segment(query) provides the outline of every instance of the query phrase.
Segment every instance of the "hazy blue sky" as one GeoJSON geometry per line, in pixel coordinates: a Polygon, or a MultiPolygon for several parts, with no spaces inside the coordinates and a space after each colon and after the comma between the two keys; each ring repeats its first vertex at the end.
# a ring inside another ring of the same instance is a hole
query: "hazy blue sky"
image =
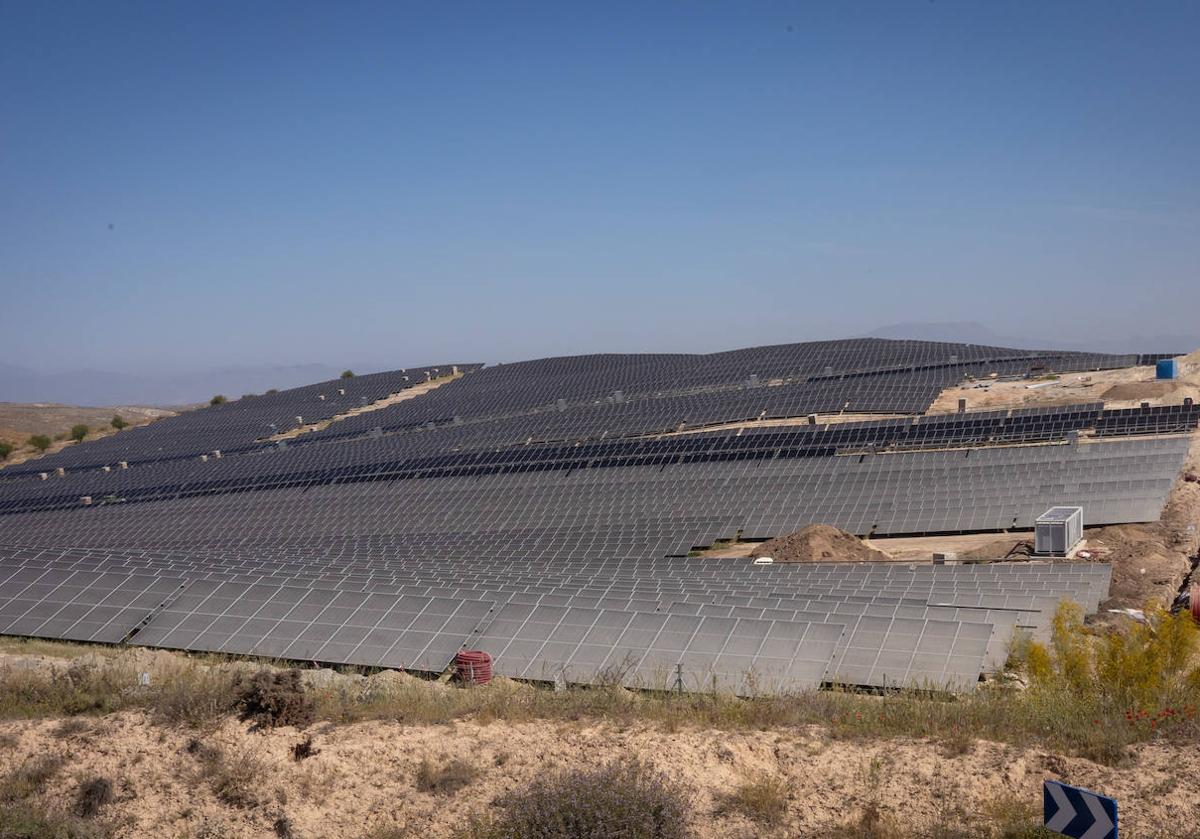
{"type": "Polygon", "coordinates": [[[1094,328],[1143,334],[1197,332],[1200,305],[1200,4],[1189,2],[590,3],[69,3],[0,1],[0,361],[36,367],[149,370],[245,363],[495,360],[598,350],[703,350],[851,334],[901,320],[977,320],[1002,331],[1077,338],[1094,328]]]}

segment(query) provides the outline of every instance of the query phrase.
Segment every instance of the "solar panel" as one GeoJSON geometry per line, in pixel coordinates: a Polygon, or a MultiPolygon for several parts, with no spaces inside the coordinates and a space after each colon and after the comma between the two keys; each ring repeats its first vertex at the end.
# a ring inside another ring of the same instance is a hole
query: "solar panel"
{"type": "Polygon", "coordinates": [[[117,643],[128,637],[174,592],[184,584],[183,578],[80,571],[57,571],[13,566],[0,566],[0,634],[40,637],[65,640],[117,643]]]}

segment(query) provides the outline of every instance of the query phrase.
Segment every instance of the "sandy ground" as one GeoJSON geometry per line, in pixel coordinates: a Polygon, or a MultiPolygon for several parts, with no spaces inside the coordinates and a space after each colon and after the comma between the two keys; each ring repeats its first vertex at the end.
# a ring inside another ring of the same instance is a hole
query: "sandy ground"
{"type": "Polygon", "coordinates": [[[1139,746],[1132,767],[1114,770],[1083,759],[977,741],[964,754],[950,756],[932,742],[906,740],[852,742],[831,740],[820,727],[752,732],[681,730],[671,733],[652,728],[580,723],[461,723],[428,727],[375,722],[343,726],[319,725],[310,730],[319,754],[297,763],[290,750],[304,735],[290,727],[258,734],[231,720],[205,735],[152,725],[139,713],[124,713],[92,722],[83,731],[63,734],[57,721],[0,723],[0,734],[17,738],[2,753],[6,764],[32,754],[63,754],[71,765],[48,799],[66,808],[82,779],[101,774],[116,781],[117,802],[107,809],[127,837],[272,837],[276,819],[287,817],[295,837],[358,837],[387,825],[408,829],[413,837],[451,837],[467,815],[485,812],[496,798],[552,771],[592,766],[631,755],[641,755],[684,782],[696,795],[696,826],[702,839],[767,836],[821,836],[823,829],[855,819],[872,800],[909,827],[962,822],[948,807],[983,813],[1000,802],[1016,800],[1036,809],[1044,778],[1062,779],[1118,797],[1123,835],[1158,836],[1165,825],[1196,825],[1200,807],[1192,779],[1200,776],[1200,752],[1192,744],[1139,746]],[[758,773],[786,779],[791,796],[785,821],[776,829],[763,828],[740,816],[715,816],[713,796],[758,773]],[[200,775],[200,764],[187,745],[193,737],[228,754],[261,762],[250,789],[258,804],[239,807],[220,801],[200,775]],[[458,757],[481,772],[467,788],[451,796],[419,792],[414,780],[418,765],[426,757],[437,766],[458,757]]]}
{"type": "MultiPolygon", "coordinates": [[[[810,424],[807,416],[798,417],[756,420],[698,426],[671,432],[646,435],[642,435],[652,439],[722,431],[763,428],[804,426],[810,424]]],[[[816,425],[824,425],[904,418],[910,415],[902,414],[838,413],[836,414],[816,414],[816,425]]]]}
{"type": "Polygon", "coordinates": [[[1156,381],[1154,367],[1135,367],[1096,372],[1063,374],[1058,380],[1046,382],[1022,380],[1014,381],[978,381],[946,389],[933,403],[926,413],[955,413],[960,397],[968,400],[968,411],[989,410],[1006,407],[1046,406],[1103,401],[1108,408],[1136,407],[1143,401],[1156,405],[1182,403],[1184,398],[1200,399],[1200,351],[1180,358],[1183,368],[1180,378],[1172,383],[1156,381]]]}
{"type": "MultiPolygon", "coordinates": [[[[1007,534],[981,533],[920,537],[878,537],[860,540],[869,548],[884,554],[883,561],[918,562],[930,562],[934,552],[953,552],[961,555],[974,554],[981,550],[995,558],[1003,557],[1012,546],[1020,542],[1033,540],[1033,531],[1013,531],[1007,534]]],[[[764,542],[735,542],[721,545],[700,553],[703,558],[747,558],[762,550],[764,542]]]]}
{"type": "Polygon", "coordinates": [[[365,406],[358,407],[334,416],[327,420],[302,426],[264,438],[265,441],[275,441],[294,438],[304,434],[326,429],[335,423],[347,418],[379,410],[394,404],[421,396],[449,382],[462,377],[464,373],[456,373],[425,382],[387,396],[365,406]]]}

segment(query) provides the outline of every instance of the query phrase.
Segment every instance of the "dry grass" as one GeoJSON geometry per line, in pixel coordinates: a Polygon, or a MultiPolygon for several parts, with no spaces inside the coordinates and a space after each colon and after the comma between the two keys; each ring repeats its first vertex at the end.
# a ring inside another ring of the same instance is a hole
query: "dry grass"
{"type": "Polygon", "coordinates": [[[103,808],[112,803],[115,799],[113,784],[109,779],[101,777],[95,777],[81,784],[76,796],[75,809],[76,814],[82,818],[95,818],[103,808]]]}
{"type": "Polygon", "coordinates": [[[57,777],[68,761],[62,756],[57,754],[39,754],[14,767],[0,780],[0,800],[8,802],[25,800],[43,793],[47,785],[57,777]]]}
{"type": "Polygon", "coordinates": [[[232,807],[248,809],[256,807],[263,803],[260,793],[263,778],[267,775],[266,765],[253,750],[245,748],[226,749],[218,745],[204,743],[199,740],[189,742],[188,751],[195,759],[198,765],[200,779],[209,785],[218,800],[232,807]]]}
{"type": "Polygon", "coordinates": [[[110,713],[129,706],[128,693],[134,683],[132,673],[118,666],[93,667],[72,665],[69,669],[50,672],[28,669],[0,669],[0,718],[6,719],[110,713]]]}
{"type": "Polygon", "coordinates": [[[391,825],[385,825],[373,829],[363,835],[362,839],[413,839],[417,835],[415,831],[406,827],[391,825]]]}
{"type": "Polygon", "coordinates": [[[314,745],[313,737],[310,735],[303,740],[296,743],[292,748],[292,755],[294,760],[299,762],[319,754],[321,750],[314,745]]]}
{"type": "Polygon", "coordinates": [[[787,812],[789,797],[789,786],[785,780],[776,776],[764,774],[755,774],[745,780],[734,789],[719,796],[716,801],[715,814],[721,816],[733,813],[739,814],[765,825],[775,825],[783,819],[787,812]]]}
{"type": "Polygon", "coordinates": [[[103,823],[87,823],[65,812],[58,812],[43,805],[40,799],[57,781],[68,761],[58,754],[41,754],[9,769],[0,779],[0,837],[7,839],[102,839],[110,834],[109,826],[103,823]]]}
{"type": "Polygon", "coordinates": [[[204,728],[229,715],[238,704],[237,688],[239,676],[237,672],[220,666],[208,667],[187,661],[162,673],[156,673],[152,681],[153,688],[146,698],[157,718],[168,723],[182,724],[194,728],[204,728]]]}
{"type": "Polygon", "coordinates": [[[480,770],[463,760],[453,759],[439,766],[431,762],[426,756],[419,765],[415,777],[415,786],[418,791],[437,795],[450,796],[467,787],[479,776],[480,770]]]}
{"type": "Polygon", "coordinates": [[[618,839],[686,839],[693,835],[690,822],[691,795],[688,790],[638,760],[627,760],[592,769],[569,772],[542,778],[524,789],[503,797],[497,802],[499,813],[476,822],[464,835],[464,839],[618,839]]]}
{"type": "MultiPolygon", "coordinates": [[[[1185,618],[1154,614],[1151,626],[1134,625],[1124,632],[1096,638],[1069,606],[1059,613],[1052,645],[1027,644],[1014,649],[1011,665],[1029,671],[1030,687],[1024,690],[1000,684],[983,686],[974,694],[953,697],[904,692],[881,695],[834,691],[742,699],[723,694],[646,692],[637,695],[617,686],[552,691],[498,680],[488,687],[462,689],[405,677],[383,680],[335,677],[318,689],[303,686],[299,671],[263,670],[247,680],[247,665],[220,659],[166,659],[157,664],[148,687],[139,687],[137,669],[126,655],[92,660],[92,665],[52,669],[0,668],[0,719],[49,718],[142,709],[162,724],[181,724],[203,731],[236,711],[259,724],[304,724],[315,718],[341,724],[381,719],[411,725],[437,725],[462,720],[519,722],[597,720],[620,724],[650,723],[672,732],[686,729],[755,730],[819,725],[840,739],[928,738],[941,742],[947,755],[967,754],[976,738],[1019,745],[1033,745],[1114,765],[1125,759],[1129,745],[1165,736],[1177,740],[1200,739],[1200,668],[1195,667],[1199,630],[1185,618]]],[[[61,736],[73,736],[83,729],[70,722],[61,736]]]]}
{"type": "Polygon", "coordinates": [[[79,643],[7,636],[0,636],[0,654],[23,656],[37,656],[58,659],[74,659],[86,655],[113,658],[121,654],[120,648],[108,645],[79,643]]]}
{"type": "Polygon", "coordinates": [[[63,721],[53,730],[53,736],[59,739],[68,739],[73,737],[77,737],[91,730],[93,725],[85,718],[73,717],[63,721]]]}

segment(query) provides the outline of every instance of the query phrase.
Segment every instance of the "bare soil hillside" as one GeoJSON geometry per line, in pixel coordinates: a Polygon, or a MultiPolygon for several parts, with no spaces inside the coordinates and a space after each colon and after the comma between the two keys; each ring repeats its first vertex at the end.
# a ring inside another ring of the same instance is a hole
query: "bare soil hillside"
{"type": "Polygon", "coordinates": [[[702,839],[769,837],[994,839],[1038,835],[1042,780],[1059,779],[1118,797],[1124,836],[1196,836],[1200,810],[1193,779],[1200,776],[1196,702],[1179,694],[1156,695],[1153,722],[1055,692],[996,687],[950,701],[911,693],[882,697],[830,691],[763,700],[632,692],[619,688],[550,690],[498,679],[488,686],[467,688],[393,672],[286,671],[260,663],[147,649],[78,645],[0,638],[0,837],[239,839],[492,839],[463,830],[473,820],[504,811],[503,799],[549,777],[636,758],[666,774],[688,794],[687,836],[702,839]],[[270,692],[272,714],[293,713],[277,727],[236,713],[247,675],[255,685],[271,674],[291,677],[289,689],[270,692]],[[82,807],[95,797],[98,813],[82,807]]]}
{"type": "Polygon", "coordinates": [[[89,431],[88,440],[117,433],[111,424],[115,416],[119,416],[131,427],[141,426],[162,418],[176,415],[176,411],[146,406],[83,407],[46,403],[27,404],[0,402],[0,440],[16,447],[7,459],[0,462],[0,466],[17,463],[39,456],[38,452],[26,443],[32,435],[45,435],[53,441],[46,453],[52,453],[73,444],[67,437],[74,425],[88,425],[89,431]]]}
{"type": "Polygon", "coordinates": [[[1155,404],[1180,404],[1186,398],[1200,400],[1200,351],[1179,358],[1183,369],[1178,380],[1168,382],[1158,381],[1154,368],[1146,366],[1085,373],[1067,373],[1053,379],[1005,381],[982,380],[948,388],[936,399],[927,412],[931,414],[955,412],[960,398],[966,398],[969,411],[1013,407],[1050,406],[1088,402],[1104,401],[1109,408],[1137,407],[1143,400],[1155,404]]]}
{"type": "Polygon", "coordinates": [[[1122,829],[1138,836],[1158,836],[1165,825],[1195,825],[1200,809],[1189,779],[1200,775],[1200,752],[1183,744],[1162,743],[1139,747],[1136,768],[1112,769],[1081,759],[978,741],[956,756],[925,740],[835,741],[818,727],[750,732],[678,731],[590,722],[556,724],[467,721],[439,727],[380,722],[315,728],[313,756],[297,762],[292,751],[308,735],[289,727],[253,734],[232,720],[204,733],[158,728],[140,713],[127,713],[66,727],[61,720],[0,723],[7,767],[42,756],[63,756],[66,767],[47,794],[50,806],[69,810],[86,778],[113,778],[115,800],[106,810],[124,837],[190,837],[344,839],[373,836],[458,837],[471,815],[487,814],[496,799],[552,772],[593,766],[640,754],[694,791],[694,822],[698,839],[845,836],[866,809],[934,836],[939,824],[965,829],[972,819],[1002,808],[1017,811],[1033,822],[1044,778],[1062,778],[1119,797],[1122,829]],[[718,810],[719,797],[752,777],[781,778],[786,790],[785,811],[774,826],[718,810]],[[422,761],[441,768],[457,759],[474,770],[464,788],[449,792],[419,789],[422,761]],[[215,777],[203,758],[217,748],[230,762],[226,777],[215,777]]]}

